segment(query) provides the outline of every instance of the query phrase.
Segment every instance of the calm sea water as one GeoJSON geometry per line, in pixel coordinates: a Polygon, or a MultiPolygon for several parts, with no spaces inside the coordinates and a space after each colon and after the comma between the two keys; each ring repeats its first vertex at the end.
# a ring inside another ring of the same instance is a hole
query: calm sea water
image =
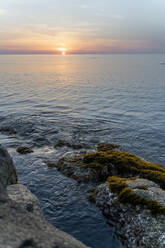
{"type": "Polygon", "coordinates": [[[95,206],[87,201],[86,194],[88,185],[80,185],[59,173],[55,168],[51,169],[46,166],[47,161],[56,161],[66,153],[71,152],[70,148],[53,149],[54,144],[60,139],[75,143],[84,143],[95,147],[98,142],[109,142],[122,144],[123,150],[134,153],[153,162],[164,164],[165,154],[165,66],[159,63],[165,62],[165,55],[116,55],[98,56],[94,55],[74,56],[6,56],[0,56],[0,127],[8,127],[16,130],[17,134],[13,135],[6,133],[0,133],[0,143],[7,147],[12,155],[19,173],[19,182],[28,186],[40,199],[45,216],[52,224],[69,233],[93,248],[117,248],[122,247],[115,236],[113,227],[108,225],[106,220],[95,206]],[[34,153],[22,156],[15,153],[18,145],[28,145],[34,149],[34,153]]]}

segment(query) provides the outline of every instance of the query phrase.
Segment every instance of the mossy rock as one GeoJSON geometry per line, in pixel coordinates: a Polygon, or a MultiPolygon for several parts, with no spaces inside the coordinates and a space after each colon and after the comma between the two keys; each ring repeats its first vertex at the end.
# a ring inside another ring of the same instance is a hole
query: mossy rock
{"type": "Polygon", "coordinates": [[[113,177],[109,177],[107,181],[108,181],[110,189],[113,191],[111,192],[119,193],[125,188],[127,187],[126,180],[126,178],[122,178],[115,176],[111,176],[113,177]]]}
{"type": "MultiPolygon", "coordinates": [[[[71,166],[76,169],[76,167],[83,169],[85,175],[85,169],[96,175],[98,181],[106,180],[109,176],[132,177],[136,177],[145,178],[150,180],[158,184],[161,188],[165,189],[165,169],[161,165],[152,163],[140,158],[133,154],[127,152],[123,152],[115,150],[109,150],[105,151],[87,153],[85,152],[76,156],[65,158],[60,159],[57,165],[59,170],[63,171],[71,166]],[[100,175],[100,180],[99,178],[100,175]]],[[[91,178],[93,177],[88,177],[91,178]]]]}
{"type": "Polygon", "coordinates": [[[64,146],[67,146],[68,144],[66,141],[62,140],[58,140],[58,141],[54,146],[54,148],[60,148],[64,146]]]}
{"type": "Polygon", "coordinates": [[[148,179],[155,182],[155,183],[159,184],[162,189],[165,189],[165,173],[158,171],[146,170],[142,170],[140,173],[140,177],[148,179]]]}
{"type": "Polygon", "coordinates": [[[18,146],[17,151],[18,153],[23,154],[33,153],[33,150],[31,148],[23,146],[19,147],[18,146]]]}
{"type": "Polygon", "coordinates": [[[89,153],[84,156],[83,161],[85,165],[86,163],[86,167],[90,167],[90,164],[97,163],[101,164],[99,165],[103,167],[109,163],[109,154],[105,152],[95,152],[93,153],[89,153]]]}
{"type": "Polygon", "coordinates": [[[85,163],[87,162],[83,158],[87,156],[85,155],[84,157],[84,154],[84,153],[80,154],[78,156],[74,156],[70,158],[71,157],[67,158],[69,157],[64,157],[59,160],[57,164],[57,167],[61,167],[64,163],[64,162],[69,163],[75,166],[75,167],[79,167],[85,169],[89,168],[97,170],[99,170],[105,166],[105,165],[98,162],[92,161],[94,162],[89,163],[85,163]]]}
{"type": "Polygon", "coordinates": [[[118,200],[123,203],[127,203],[132,205],[135,206],[139,205],[143,206],[151,211],[152,214],[161,214],[165,215],[165,201],[161,198],[165,198],[165,194],[164,190],[160,189],[158,185],[157,184],[153,184],[152,182],[145,179],[129,178],[124,178],[116,177],[112,176],[114,177],[109,177],[107,181],[108,181],[110,190],[118,195],[118,200]]]}
{"type": "Polygon", "coordinates": [[[93,203],[96,203],[97,187],[95,187],[88,190],[88,200],[93,203]]]}
{"type": "Polygon", "coordinates": [[[71,157],[73,158],[68,157],[70,158],[65,157],[59,160],[56,166],[58,169],[60,171],[67,176],[71,177],[75,179],[80,182],[87,182],[91,181],[98,182],[104,182],[108,177],[108,176],[112,175],[111,170],[112,168],[109,166],[107,166],[104,164],[97,162],[86,163],[84,160],[84,151],[83,153],[76,156],[71,157]]]}
{"type": "Polygon", "coordinates": [[[6,127],[1,127],[0,130],[0,132],[5,133],[7,133],[11,135],[17,134],[16,130],[12,129],[14,128],[6,127]]]}
{"type": "MultiPolygon", "coordinates": [[[[111,162],[121,170],[124,169],[122,170],[128,169],[126,170],[130,171],[133,169],[142,170],[146,170],[159,171],[165,173],[165,169],[160,165],[151,163],[136,156],[136,155],[127,152],[113,151],[115,150],[108,152],[109,160],[111,162]]],[[[133,172],[135,172],[134,170],[133,172]]]]}
{"type": "Polygon", "coordinates": [[[52,168],[56,166],[56,163],[54,162],[47,162],[47,166],[50,168],[52,168]]]}
{"type": "Polygon", "coordinates": [[[149,162],[140,158],[133,154],[127,152],[123,152],[114,150],[108,150],[110,151],[103,152],[99,152],[89,153],[84,156],[83,160],[84,164],[84,168],[88,168],[96,164],[98,168],[101,167],[107,166],[111,168],[113,168],[114,174],[123,177],[132,177],[132,176],[144,178],[148,179],[157,183],[164,189],[165,189],[165,169],[160,165],[152,163],[149,162]]]}
{"type": "Polygon", "coordinates": [[[72,144],[64,140],[58,140],[58,141],[54,146],[55,150],[57,148],[61,148],[65,146],[76,150],[77,149],[81,149],[85,147],[86,148],[90,148],[86,146],[81,144],[72,144]]]}
{"type": "Polygon", "coordinates": [[[142,170],[146,170],[159,171],[165,173],[165,169],[160,165],[151,163],[138,157],[135,155],[127,152],[123,152],[114,150],[109,150],[111,151],[103,152],[99,152],[89,153],[84,156],[84,162],[86,163],[97,162],[102,164],[102,166],[103,166],[108,163],[112,163],[115,165],[119,172],[126,172],[124,171],[130,172],[137,173],[137,171],[142,170]]]}
{"type": "Polygon", "coordinates": [[[105,152],[111,150],[117,149],[121,147],[120,146],[119,144],[103,143],[99,143],[97,147],[97,149],[100,153],[100,151],[105,152]]]}

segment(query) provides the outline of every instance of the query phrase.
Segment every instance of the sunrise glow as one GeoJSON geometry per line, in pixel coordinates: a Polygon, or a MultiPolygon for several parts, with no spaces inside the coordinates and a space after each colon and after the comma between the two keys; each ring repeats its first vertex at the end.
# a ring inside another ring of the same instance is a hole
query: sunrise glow
{"type": "Polygon", "coordinates": [[[67,48],[58,48],[58,51],[61,52],[61,55],[65,56],[67,51],[67,48]]]}
{"type": "Polygon", "coordinates": [[[0,7],[0,35],[1,39],[0,46],[0,54],[56,54],[60,55],[79,54],[96,54],[119,53],[161,53],[165,52],[165,40],[163,34],[165,27],[164,17],[165,1],[161,0],[147,0],[141,5],[138,0],[132,1],[126,1],[125,5],[122,0],[116,1],[114,0],[110,1],[104,0],[88,1],[84,2],[83,0],[71,1],[64,0],[58,1],[49,0],[45,1],[34,0],[36,1],[4,0],[0,7]],[[146,18],[149,10],[151,21],[146,22],[146,18]],[[40,6],[39,11],[37,6],[40,6]]]}

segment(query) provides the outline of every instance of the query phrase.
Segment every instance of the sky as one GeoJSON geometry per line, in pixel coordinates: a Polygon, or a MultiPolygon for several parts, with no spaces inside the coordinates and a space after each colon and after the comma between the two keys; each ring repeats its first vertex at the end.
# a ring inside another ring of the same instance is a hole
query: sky
{"type": "Polygon", "coordinates": [[[165,0],[0,0],[0,54],[21,53],[33,53],[54,54],[58,53],[77,54],[96,53],[100,54],[115,53],[165,53],[165,0]]]}

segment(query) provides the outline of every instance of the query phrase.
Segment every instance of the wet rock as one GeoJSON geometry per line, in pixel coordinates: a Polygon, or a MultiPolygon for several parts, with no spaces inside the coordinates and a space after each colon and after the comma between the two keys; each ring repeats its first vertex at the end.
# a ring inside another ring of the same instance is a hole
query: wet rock
{"type": "Polygon", "coordinates": [[[90,149],[88,148],[90,147],[84,144],[78,144],[70,143],[66,141],[62,140],[58,140],[58,141],[54,146],[54,148],[60,148],[66,146],[68,147],[76,150],[77,149],[84,149],[82,148],[86,149],[90,149]]]}
{"type": "Polygon", "coordinates": [[[56,248],[54,247],[63,248],[88,248],[80,242],[75,239],[71,236],[59,230],[48,223],[44,218],[39,201],[25,186],[17,184],[13,184],[17,182],[16,170],[14,166],[11,158],[6,149],[0,146],[0,247],[5,248],[23,248],[27,247],[32,248],[56,248]]]}
{"type": "MultiPolygon", "coordinates": [[[[44,219],[39,203],[37,199],[25,186],[21,185],[12,185],[7,188],[6,196],[8,192],[8,196],[6,202],[0,202],[0,227],[1,231],[0,238],[0,247],[20,248],[21,247],[46,248],[52,248],[56,247],[61,248],[86,248],[86,246],[69,235],[57,229],[51,225],[44,219]]],[[[1,200],[2,191],[0,191],[0,198],[1,200]]]]}
{"type": "Polygon", "coordinates": [[[7,193],[10,199],[16,202],[22,207],[29,212],[32,212],[37,215],[42,215],[42,212],[40,204],[38,198],[34,195],[23,185],[19,184],[15,184],[7,187],[7,193]]]}
{"type": "Polygon", "coordinates": [[[71,145],[67,142],[63,140],[58,140],[58,141],[54,146],[54,148],[59,148],[65,146],[69,146],[71,145]]]}
{"type": "Polygon", "coordinates": [[[95,203],[99,207],[100,207],[104,215],[114,224],[118,238],[122,241],[124,247],[131,248],[136,248],[140,247],[145,248],[153,248],[157,247],[161,248],[165,248],[165,168],[158,164],[154,164],[129,153],[115,150],[112,150],[110,145],[106,146],[101,144],[101,146],[98,146],[99,152],[97,152],[78,154],[71,157],[65,157],[60,160],[57,165],[59,170],[66,175],[80,181],[85,181],[86,177],[89,181],[104,182],[103,184],[99,185],[95,188],[91,189],[88,193],[89,200],[95,203]]]}
{"type": "Polygon", "coordinates": [[[165,248],[165,215],[163,209],[165,209],[165,191],[159,188],[159,186],[152,182],[148,180],[138,179],[132,180],[124,179],[124,182],[127,188],[126,189],[130,188],[130,191],[122,189],[118,192],[111,188],[108,182],[98,186],[93,192],[92,196],[97,206],[99,206],[103,212],[106,217],[115,223],[116,231],[117,236],[122,242],[124,246],[130,248],[134,247],[153,248],[157,247],[161,248],[165,248]],[[122,194],[125,194],[125,198],[123,202],[122,194]]]}
{"type": "Polygon", "coordinates": [[[147,189],[153,187],[157,187],[157,184],[153,182],[146,179],[141,179],[139,178],[135,180],[128,180],[127,178],[127,183],[130,188],[135,189],[147,189]]]}
{"type": "Polygon", "coordinates": [[[138,177],[150,180],[160,185],[161,188],[165,189],[165,169],[161,165],[152,163],[138,157],[133,154],[127,152],[123,152],[115,150],[109,150],[105,152],[77,153],[77,155],[70,157],[65,157],[59,160],[57,164],[58,169],[68,176],[73,177],[76,173],[76,178],[79,178],[81,182],[84,180],[83,173],[86,178],[86,174],[89,178],[89,180],[100,181],[107,180],[105,179],[109,176],[132,177],[138,177]]]}
{"type": "Polygon", "coordinates": [[[90,182],[88,181],[100,182],[105,181],[109,175],[112,175],[112,170],[113,172],[114,167],[104,163],[104,164],[99,163],[96,159],[96,161],[89,162],[85,161],[86,156],[86,152],[81,152],[79,153],[75,153],[75,155],[71,157],[70,156],[60,159],[56,165],[59,171],[60,171],[67,176],[72,178],[78,181],[79,182],[90,182]]]}
{"type": "Polygon", "coordinates": [[[17,134],[16,130],[10,127],[0,127],[0,132],[5,133],[12,134],[10,135],[17,134]]]}
{"type": "MultiPolygon", "coordinates": [[[[0,204],[3,204],[7,202],[9,198],[8,199],[8,195],[7,195],[5,186],[0,182],[0,204]]],[[[3,216],[3,213],[0,213],[0,219],[2,214],[3,216]]]]}
{"type": "Polygon", "coordinates": [[[51,168],[52,168],[56,166],[56,163],[52,162],[47,162],[47,166],[51,168]]]}
{"type": "Polygon", "coordinates": [[[119,144],[103,143],[99,143],[97,147],[97,149],[100,153],[100,151],[105,152],[111,150],[117,149],[121,147],[120,146],[119,144]]]}
{"type": "Polygon", "coordinates": [[[23,154],[33,153],[33,150],[31,148],[24,146],[20,146],[22,147],[18,147],[17,150],[18,153],[23,154]]]}
{"type": "Polygon", "coordinates": [[[7,150],[0,145],[0,181],[4,186],[12,184],[16,184],[18,179],[17,178],[17,172],[12,160],[12,159],[9,154],[7,150]]]}

